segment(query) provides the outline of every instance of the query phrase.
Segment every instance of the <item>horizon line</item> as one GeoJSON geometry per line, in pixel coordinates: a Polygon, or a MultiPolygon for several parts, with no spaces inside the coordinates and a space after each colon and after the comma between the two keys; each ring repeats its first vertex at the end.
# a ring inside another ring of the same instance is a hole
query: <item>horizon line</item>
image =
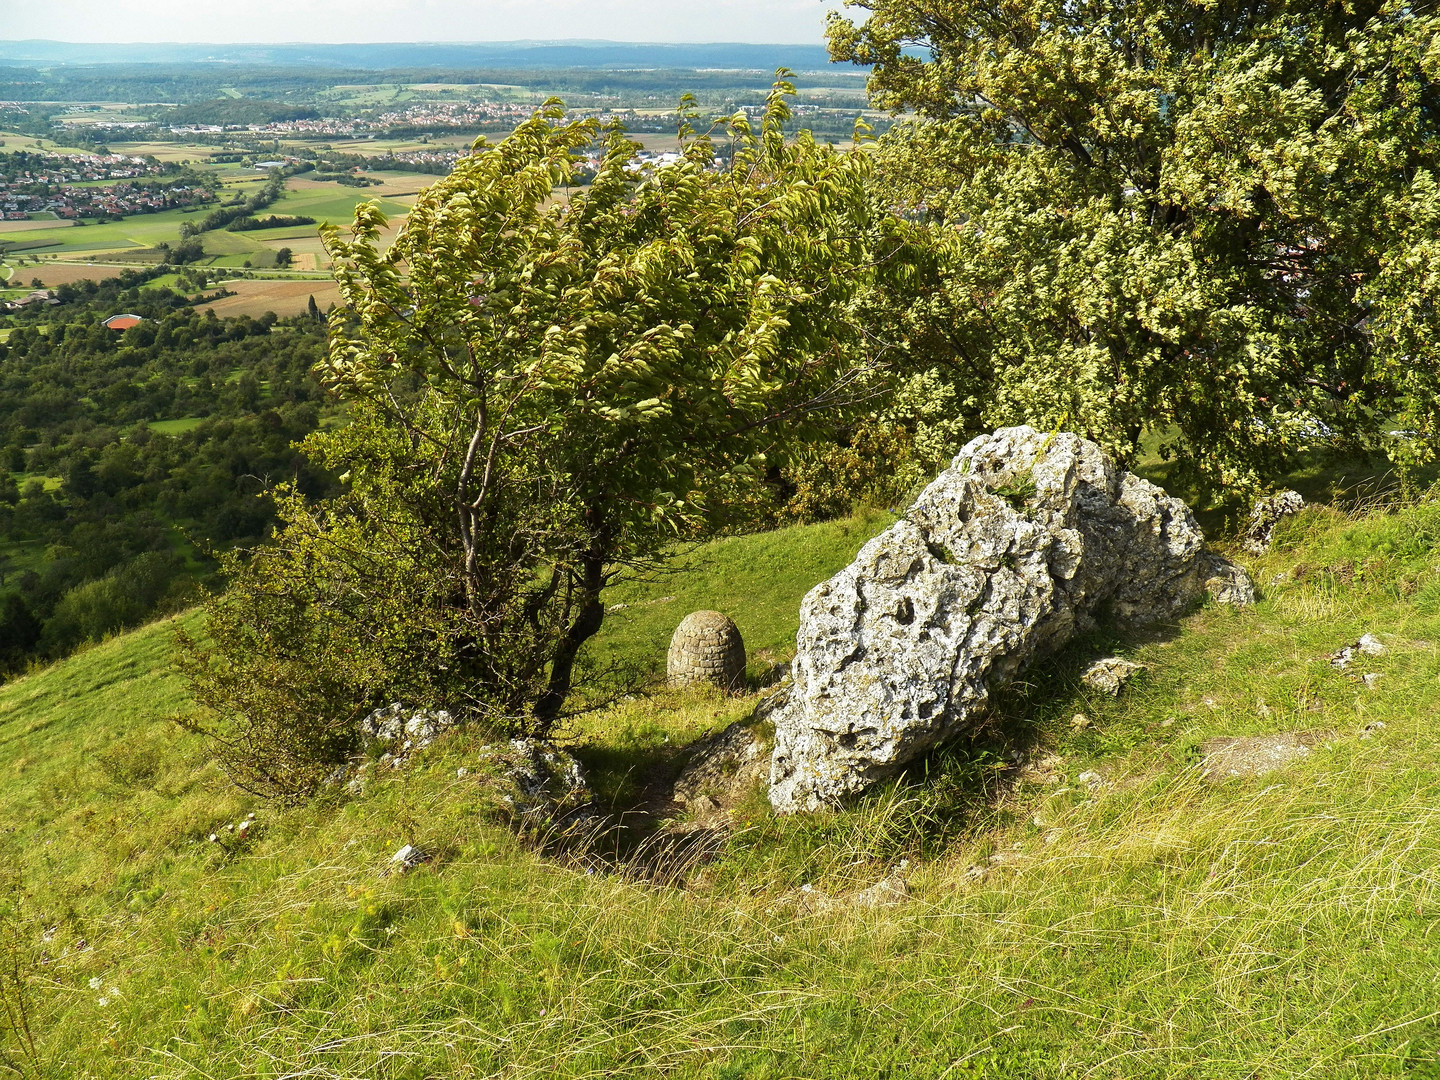
{"type": "Polygon", "coordinates": [[[117,41],[112,35],[100,40],[85,40],[38,38],[0,38],[0,45],[49,44],[54,45],[175,45],[224,47],[329,46],[427,45],[448,46],[506,46],[539,47],[553,46],[680,47],[709,46],[790,47],[825,48],[824,42],[804,41],[742,41],[738,40],[682,41],[650,41],[588,38],[554,39],[427,39],[405,40],[401,39],[334,41],[306,40],[301,39],[282,41],[244,41],[166,40],[154,39],[117,41]]]}

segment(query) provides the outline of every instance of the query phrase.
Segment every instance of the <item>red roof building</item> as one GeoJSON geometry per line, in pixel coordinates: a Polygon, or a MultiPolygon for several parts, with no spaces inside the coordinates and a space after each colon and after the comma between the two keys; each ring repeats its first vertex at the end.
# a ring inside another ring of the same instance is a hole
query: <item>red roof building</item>
{"type": "Polygon", "coordinates": [[[143,321],[141,317],[131,314],[118,314],[105,320],[103,324],[107,328],[118,331],[124,331],[138,324],[143,321]]]}

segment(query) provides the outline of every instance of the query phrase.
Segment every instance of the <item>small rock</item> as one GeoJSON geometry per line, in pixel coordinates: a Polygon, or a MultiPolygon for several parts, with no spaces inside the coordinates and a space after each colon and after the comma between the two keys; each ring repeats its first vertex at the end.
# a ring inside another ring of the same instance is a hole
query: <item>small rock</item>
{"type": "Polygon", "coordinates": [[[1285,490],[1257,501],[1252,509],[1250,520],[1244,535],[1243,546],[1249,554],[1258,555],[1266,553],[1271,545],[1274,531],[1280,522],[1304,509],[1305,501],[1299,493],[1292,490],[1285,490]]]}
{"type": "Polygon", "coordinates": [[[1362,739],[1367,739],[1372,737],[1387,728],[1385,721],[1375,720],[1366,724],[1362,730],[1359,737],[1362,739]]]}
{"type": "Polygon", "coordinates": [[[1211,555],[1204,585],[1206,592],[1214,602],[1227,606],[1246,607],[1255,604],[1257,596],[1254,584],[1245,570],[1217,555],[1211,555]]]}
{"type": "Polygon", "coordinates": [[[1081,731],[1089,728],[1091,724],[1090,718],[1082,713],[1077,713],[1071,718],[1070,727],[1076,731],[1081,731]]]}
{"type": "Polygon", "coordinates": [[[1356,642],[1355,647],[1360,653],[1369,656],[1379,656],[1386,652],[1386,646],[1372,634],[1366,633],[1356,642]]]}
{"type": "Polygon", "coordinates": [[[1077,781],[1084,784],[1089,788],[1094,788],[1103,784],[1104,780],[1102,776],[1097,772],[1091,771],[1087,771],[1082,773],[1077,777],[1077,781]]]}
{"type": "Polygon", "coordinates": [[[411,844],[405,844],[392,855],[390,862],[395,871],[401,873],[418,865],[424,861],[426,857],[420,849],[411,844]]]}
{"type": "Polygon", "coordinates": [[[892,874],[879,882],[855,894],[851,901],[854,907],[864,909],[895,906],[904,902],[910,895],[908,884],[897,875],[892,874]]]}
{"type": "Polygon", "coordinates": [[[1384,654],[1387,650],[1385,645],[1371,633],[1366,633],[1357,641],[1341,648],[1330,656],[1330,664],[1339,670],[1345,670],[1356,655],[1377,656],[1384,654]]]}
{"type": "Polygon", "coordinates": [[[1146,669],[1145,665],[1137,663],[1118,657],[1110,657],[1095,661],[1090,665],[1081,677],[1084,684],[1113,696],[1118,696],[1122,688],[1135,674],[1146,669]]]}
{"type": "Polygon", "coordinates": [[[364,781],[362,777],[356,776],[345,785],[344,789],[347,794],[353,797],[357,797],[364,793],[364,781]]]}
{"type": "Polygon", "coordinates": [[[1365,686],[1372,689],[1376,687],[1382,676],[1380,673],[1367,673],[1362,676],[1362,681],[1365,686]]]}
{"type": "Polygon", "coordinates": [[[456,769],[456,775],[457,779],[463,779],[469,775],[469,769],[463,766],[456,769]]]}

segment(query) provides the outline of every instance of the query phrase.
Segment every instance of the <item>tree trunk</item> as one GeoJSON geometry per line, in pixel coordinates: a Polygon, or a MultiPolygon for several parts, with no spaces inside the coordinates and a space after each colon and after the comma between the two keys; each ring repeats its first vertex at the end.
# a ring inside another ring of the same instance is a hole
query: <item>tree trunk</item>
{"type": "Polygon", "coordinates": [[[599,595],[605,583],[603,549],[597,542],[582,561],[582,577],[579,583],[579,610],[555,649],[547,687],[537,700],[534,707],[535,734],[543,738],[549,734],[572,688],[574,663],[583,644],[598,632],[602,625],[605,612],[599,595]]]}

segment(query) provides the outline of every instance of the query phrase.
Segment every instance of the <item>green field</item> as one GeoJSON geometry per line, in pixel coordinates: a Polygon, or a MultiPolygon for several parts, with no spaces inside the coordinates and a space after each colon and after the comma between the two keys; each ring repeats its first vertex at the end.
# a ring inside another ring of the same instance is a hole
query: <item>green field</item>
{"type": "Polygon", "coordinates": [[[204,422],[204,418],[194,417],[151,422],[147,426],[149,431],[153,433],[170,436],[180,435],[194,429],[204,422]]]}
{"type": "MultiPolygon", "coordinates": [[[[1440,1059],[1434,924],[1440,889],[1440,625],[1440,505],[1430,502],[1357,517],[1316,509],[1283,528],[1275,552],[1249,565],[1267,593],[1254,611],[1205,608],[1160,634],[1086,639],[1031,673],[1025,692],[1004,697],[995,741],[944,753],[841,814],[775,819],[757,793],[717,860],[673,887],[548,859],[510,832],[486,776],[479,732],[442,739],[407,770],[378,772],[360,797],[327,796],[294,810],[245,797],[207,765],[200,744],[162,719],[186,700],[168,665],[168,623],[143,629],[0,688],[0,812],[15,826],[0,838],[7,878],[28,894],[8,915],[35,1048],[4,1047],[37,1075],[77,1077],[591,1077],[778,1078],[1427,1077],[1440,1059]],[[1206,778],[1200,761],[1207,739],[1307,732],[1311,754],[1267,775],[1206,778]],[[1149,665],[1119,699],[1084,689],[1077,672],[1103,650],[1149,665]],[[1331,651],[1369,631],[1387,646],[1364,666],[1374,686],[1327,663],[1331,651]],[[858,907],[851,898],[894,872],[909,883],[895,906],[858,907]],[[392,852],[409,842],[435,855],[411,874],[388,873],[392,852]],[[249,837],[232,831],[252,811],[249,837]]],[[[727,607],[756,645],[782,653],[800,595],[884,522],[866,518],[699,547],[681,577],[626,586],[624,618],[608,619],[600,647],[648,666],[684,608],[727,607]]],[[[694,735],[746,713],[754,698],[658,691],[573,720],[565,734],[617,810],[694,735]]]]}

